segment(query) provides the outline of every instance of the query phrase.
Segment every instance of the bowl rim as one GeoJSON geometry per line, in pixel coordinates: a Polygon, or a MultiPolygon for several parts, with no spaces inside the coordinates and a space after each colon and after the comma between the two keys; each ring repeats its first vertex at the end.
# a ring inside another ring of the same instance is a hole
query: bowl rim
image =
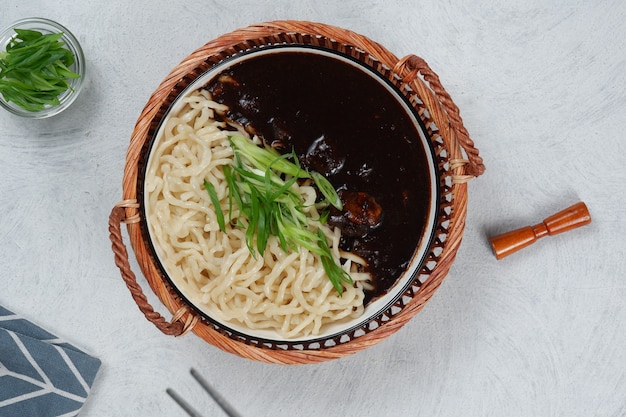
{"type": "Polygon", "coordinates": [[[15,115],[25,118],[36,119],[42,119],[52,117],[66,110],[77,98],[82,90],[87,72],[84,52],[79,42],[72,32],[63,25],[51,19],[39,17],[31,17],[18,20],[0,29],[0,49],[5,50],[6,46],[11,39],[15,37],[14,29],[26,26],[30,29],[45,31],[51,33],[63,32],[61,39],[66,44],[65,46],[74,54],[75,61],[70,68],[81,76],[70,80],[71,89],[66,90],[59,98],[60,102],[58,105],[49,107],[36,111],[30,111],[23,109],[11,102],[7,102],[0,93],[0,107],[15,115]]]}
{"type": "MultiPolygon", "coordinates": [[[[168,283],[171,290],[215,329],[231,338],[251,344],[288,349],[320,349],[342,343],[375,329],[386,321],[390,315],[396,314],[403,309],[406,302],[399,300],[407,297],[411,299],[428,277],[430,271],[434,270],[434,265],[424,266],[425,260],[436,263],[437,257],[433,252],[433,244],[438,227],[437,223],[440,219],[442,201],[441,180],[442,173],[440,167],[445,157],[435,150],[432,126],[426,126],[426,122],[435,124],[423,113],[416,110],[415,93],[388,68],[366,52],[354,50],[346,54],[348,46],[329,39],[331,46],[306,43],[292,43],[286,44],[262,43],[250,48],[230,52],[200,71],[194,72],[181,81],[162,105],[158,115],[154,118],[144,146],[140,172],[137,178],[137,199],[140,203],[140,228],[152,260],[156,265],[162,279],[168,283]],[[261,337],[253,335],[257,332],[249,328],[249,333],[240,328],[246,326],[233,326],[211,316],[189,299],[170,277],[159,256],[150,232],[147,220],[148,208],[145,203],[144,182],[149,157],[152,147],[157,140],[160,127],[180,98],[192,90],[209,82],[212,73],[216,74],[234,63],[260,52],[267,51],[288,50],[294,48],[305,51],[321,51],[350,60],[380,82],[384,82],[416,120],[424,146],[423,150],[432,166],[429,170],[431,177],[431,206],[421,241],[418,245],[423,247],[419,254],[415,252],[411,259],[412,270],[403,272],[391,291],[394,296],[387,297],[385,302],[377,306],[374,313],[366,312],[358,319],[352,320],[350,326],[346,326],[331,334],[292,339],[261,337]],[[402,282],[400,289],[396,287],[402,282]]],[[[319,44],[321,38],[316,38],[319,44]]]]}

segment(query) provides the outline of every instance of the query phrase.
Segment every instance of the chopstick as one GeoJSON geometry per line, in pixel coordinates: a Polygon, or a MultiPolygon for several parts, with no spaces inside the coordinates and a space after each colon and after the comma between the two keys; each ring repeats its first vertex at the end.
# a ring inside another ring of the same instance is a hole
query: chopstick
{"type": "Polygon", "coordinates": [[[189,416],[194,417],[205,417],[196,410],[172,389],[168,388],[165,392],[172,398],[189,416]]]}
{"type": "MultiPolygon", "coordinates": [[[[228,417],[242,417],[201,375],[200,375],[193,367],[190,372],[193,377],[212,398],[228,417]]],[[[190,417],[204,417],[170,387],[165,391],[190,417]]]]}

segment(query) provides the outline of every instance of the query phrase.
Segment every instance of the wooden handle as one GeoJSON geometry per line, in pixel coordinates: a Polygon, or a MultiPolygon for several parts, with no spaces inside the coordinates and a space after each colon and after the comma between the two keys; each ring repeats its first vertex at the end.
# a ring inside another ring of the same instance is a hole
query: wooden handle
{"type": "Polygon", "coordinates": [[[530,245],[540,238],[549,235],[555,235],[561,233],[589,224],[591,221],[591,217],[585,203],[579,202],[543,220],[543,222],[533,226],[527,226],[489,238],[494,253],[497,259],[501,259],[530,245]]]}

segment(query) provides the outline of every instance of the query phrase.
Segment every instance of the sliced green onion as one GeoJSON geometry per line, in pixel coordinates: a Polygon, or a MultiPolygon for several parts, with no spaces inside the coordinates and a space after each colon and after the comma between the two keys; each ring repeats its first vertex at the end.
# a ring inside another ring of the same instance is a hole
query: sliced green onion
{"type": "Polygon", "coordinates": [[[325,236],[322,231],[318,228],[318,236],[319,238],[318,243],[323,253],[321,256],[321,260],[328,277],[336,291],[342,296],[343,288],[341,281],[353,286],[353,281],[348,272],[335,263],[333,258],[325,236]]]}
{"type": "Polygon", "coordinates": [[[312,172],[311,174],[312,178],[320,191],[328,201],[332,205],[339,210],[342,210],[342,203],[340,199],[338,194],[330,182],[321,174],[317,172],[312,172]]]}
{"type": "Polygon", "coordinates": [[[217,220],[219,227],[222,232],[226,232],[225,220],[222,209],[221,210],[220,202],[215,189],[211,183],[204,179],[204,186],[207,191],[215,210],[217,220]]]}
{"type": "Polygon", "coordinates": [[[81,77],[77,74],[68,69],[75,61],[73,53],[65,47],[65,43],[60,40],[64,33],[44,34],[35,30],[15,29],[16,34],[6,46],[6,50],[0,52],[0,92],[5,99],[28,111],[38,111],[43,109],[47,106],[54,106],[59,104],[59,96],[72,88],[68,80],[81,77]]]}
{"type": "Polygon", "coordinates": [[[281,154],[270,148],[260,147],[244,137],[238,136],[230,136],[231,144],[245,156],[248,161],[255,167],[263,171],[270,167],[275,170],[281,173],[300,178],[309,178],[309,174],[305,171],[301,169],[299,165],[288,161],[284,158],[281,158],[281,154]]]}
{"type": "MultiPolygon", "coordinates": [[[[302,169],[295,152],[283,155],[270,148],[258,146],[248,139],[240,136],[231,136],[229,140],[234,152],[233,166],[224,166],[224,173],[228,187],[229,216],[231,225],[242,226],[247,223],[245,237],[247,247],[253,254],[264,253],[270,236],[276,236],[283,250],[296,250],[303,248],[319,256],[325,271],[337,292],[341,295],[343,291],[342,283],[354,284],[351,277],[334,259],[326,238],[322,231],[314,226],[314,220],[326,222],[328,215],[327,211],[323,211],[319,219],[311,219],[303,209],[304,198],[294,191],[294,186],[299,179],[312,179],[328,203],[341,209],[341,202],[336,191],[328,180],[321,174],[302,169]],[[232,218],[235,206],[239,209],[239,216],[246,220],[232,218]]],[[[218,197],[208,184],[207,188],[212,201],[218,197]]],[[[213,202],[216,207],[220,206],[213,202]]]]}

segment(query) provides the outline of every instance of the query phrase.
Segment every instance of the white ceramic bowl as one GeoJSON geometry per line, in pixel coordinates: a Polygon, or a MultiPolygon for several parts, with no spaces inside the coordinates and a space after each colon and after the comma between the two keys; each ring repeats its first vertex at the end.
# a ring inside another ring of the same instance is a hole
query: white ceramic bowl
{"type": "MultiPolygon", "coordinates": [[[[172,279],[164,265],[164,253],[155,242],[154,231],[150,224],[144,224],[144,230],[152,247],[155,258],[165,277],[184,300],[204,317],[220,329],[240,339],[275,345],[285,344],[290,345],[305,344],[310,347],[318,344],[322,345],[330,340],[339,341],[342,336],[360,328],[367,328],[369,323],[376,320],[413,286],[430,249],[438,218],[440,187],[436,156],[429,136],[419,116],[406,97],[394,83],[364,63],[336,51],[306,47],[284,45],[277,47],[264,47],[257,50],[240,53],[214,66],[191,82],[176,98],[161,119],[161,127],[170,113],[176,113],[183,104],[181,99],[193,91],[207,84],[223,71],[239,63],[269,54],[277,54],[293,52],[318,54],[344,62],[353,67],[355,71],[361,71],[369,75],[388,91],[398,102],[415,127],[416,139],[426,155],[425,160],[414,162],[427,164],[429,173],[430,195],[425,196],[427,216],[422,235],[405,271],[399,278],[393,287],[384,294],[373,300],[366,306],[364,314],[359,318],[343,321],[325,326],[320,334],[306,336],[285,340],[274,330],[252,330],[241,324],[222,320],[211,306],[197,302],[198,294],[188,292],[185,285],[172,279]]],[[[147,167],[154,163],[152,156],[157,143],[161,137],[161,128],[158,128],[149,145],[145,165],[147,167]]],[[[150,217],[151,209],[147,194],[142,191],[143,197],[141,201],[144,212],[141,218],[146,219],[150,217]]],[[[372,150],[372,159],[377,157],[375,150],[372,150]]]]}

